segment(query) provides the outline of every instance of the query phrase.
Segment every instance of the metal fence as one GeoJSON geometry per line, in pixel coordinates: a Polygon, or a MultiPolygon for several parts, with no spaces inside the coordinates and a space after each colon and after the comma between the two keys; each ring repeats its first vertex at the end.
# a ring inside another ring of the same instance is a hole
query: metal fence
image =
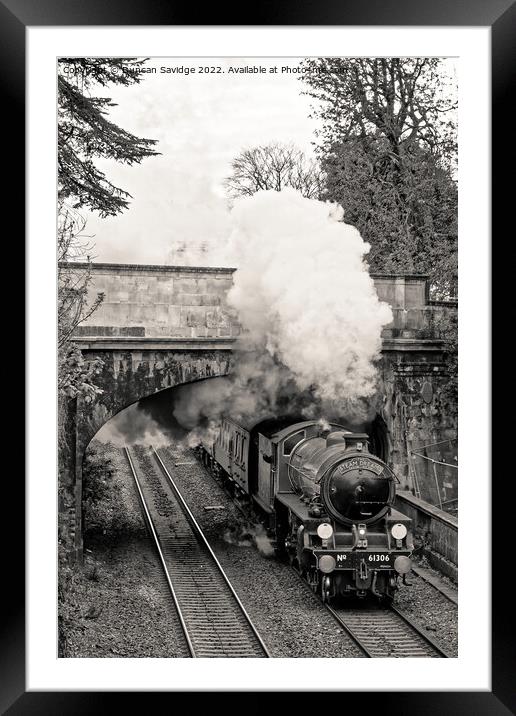
{"type": "Polygon", "coordinates": [[[416,496],[435,506],[452,514],[457,514],[458,508],[458,439],[451,439],[417,447],[409,452],[410,466],[415,487],[416,496]]]}

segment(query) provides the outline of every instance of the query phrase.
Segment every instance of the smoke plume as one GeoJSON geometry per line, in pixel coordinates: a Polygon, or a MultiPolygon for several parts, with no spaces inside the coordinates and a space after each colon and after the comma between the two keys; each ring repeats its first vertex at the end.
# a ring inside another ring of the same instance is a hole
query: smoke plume
{"type": "Polygon", "coordinates": [[[268,191],[237,200],[232,211],[232,229],[228,244],[228,255],[233,256],[237,269],[227,303],[238,315],[243,331],[235,347],[235,365],[229,380],[212,380],[190,386],[180,399],[175,401],[174,416],[180,424],[193,431],[189,442],[196,443],[205,428],[211,430],[222,413],[237,419],[258,419],[296,411],[308,418],[346,416],[354,423],[366,420],[374,404],[377,375],[375,364],[381,348],[381,330],[393,319],[389,306],[379,300],[364,259],[369,249],[356,228],[343,222],[343,211],[340,206],[304,198],[292,188],[280,192],[268,191]]]}
{"type": "Polygon", "coordinates": [[[227,529],[224,533],[223,538],[225,542],[241,547],[248,547],[255,546],[262,556],[267,557],[273,557],[275,554],[275,549],[271,540],[268,536],[265,527],[259,523],[246,522],[245,524],[236,524],[227,529]]]}
{"type": "Polygon", "coordinates": [[[246,330],[248,344],[259,351],[265,350],[290,370],[300,391],[314,385],[316,394],[322,399],[367,397],[374,392],[376,383],[375,361],[381,348],[381,329],[393,319],[389,306],[379,301],[371,278],[364,263],[364,258],[370,247],[362,239],[357,229],[343,222],[343,210],[337,205],[306,199],[292,189],[279,192],[261,192],[237,202],[232,213],[234,228],[230,238],[230,253],[235,256],[238,268],[228,302],[236,309],[246,330]]]}
{"type": "Polygon", "coordinates": [[[174,421],[170,416],[170,404],[168,396],[164,396],[164,392],[131,405],[118,413],[101,427],[94,438],[103,443],[110,443],[118,447],[123,447],[127,445],[137,445],[160,447],[168,446],[171,442],[184,441],[187,431],[174,421]],[[166,417],[164,409],[165,401],[167,406],[166,417]]]}

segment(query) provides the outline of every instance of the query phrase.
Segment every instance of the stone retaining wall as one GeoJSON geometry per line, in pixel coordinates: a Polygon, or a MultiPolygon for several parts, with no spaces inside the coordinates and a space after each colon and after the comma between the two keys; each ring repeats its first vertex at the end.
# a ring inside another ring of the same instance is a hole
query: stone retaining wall
{"type": "Polygon", "coordinates": [[[395,508],[412,519],[413,529],[416,541],[423,545],[423,552],[431,565],[455,581],[457,581],[458,555],[458,522],[457,518],[419,499],[408,492],[399,491],[396,497],[395,508]]]}

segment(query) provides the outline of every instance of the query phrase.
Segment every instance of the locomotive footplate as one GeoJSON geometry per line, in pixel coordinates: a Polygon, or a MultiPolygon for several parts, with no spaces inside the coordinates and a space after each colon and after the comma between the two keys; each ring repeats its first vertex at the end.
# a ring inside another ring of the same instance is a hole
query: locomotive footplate
{"type": "Polygon", "coordinates": [[[333,550],[314,550],[313,552],[318,561],[324,555],[332,556],[335,560],[335,569],[358,569],[362,561],[371,569],[394,569],[394,563],[397,557],[402,556],[410,556],[412,552],[406,551],[401,551],[391,552],[370,550],[372,551],[349,550],[345,551],[333,550]]]}

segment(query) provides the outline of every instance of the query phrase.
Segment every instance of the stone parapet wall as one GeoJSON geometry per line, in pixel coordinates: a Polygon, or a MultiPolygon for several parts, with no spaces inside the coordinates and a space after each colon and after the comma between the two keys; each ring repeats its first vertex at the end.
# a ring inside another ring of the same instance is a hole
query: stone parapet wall
{"type": "Polygon", "coordinates": [[[102,304],[77,330],[77,336],[136,336],[182,338],[233,338],[239,335],[240,327],[235,313],[228,308],[226,299],[233,282],[234,269],[224,268],[191,268],[187,267],[92,264],[92,279],[88,291],[92,298],[100,292],[105,296],[102,304]]]}
{"type": "Polygon", "coordinates": [[[410,493],[399,491],[396,497],[395,507],[412,519],[412,527],[416,541],[431,564],[445,574],[456,581],[457,577],[458,553],[458,522],[457,518],[419,499],[410,493]]]}
{"type": "Polygon", "coordinates": [[[372,276],[378,296],[383,301],[394,307],[405,309],[420,307],[427,304],[429,299],[428,278],[425,274],[409,274],[373,273],[372,276]]]}
{"type": "Polygon", "coordinates": [[[407,308],[391,307],[393,315],[393,321],[384,328],[382,334],[382,338],[402,338],[435,339],[439,337],[440,333],[440,325],[445,315],[451,311],[456,311],[456,306],[449,305],[431,305],[407,308]]]}
{"type": "MultiPolygon", "coordinates": [[[[195,339],[200,338],[237,338],[240,332],[238,317],[228,306],[227,295],[233,284],[234,268],[191,267],[109,264],[94,264],[90,267],[92,279],[89,290],[92,299],[98,293],[104,293],[103,303],[77,330],[77,336],[129,336],[195,339]]],[[[429,303],[427,276],[414,274],[399,275],[389,274],[373,274],[372,276],[379,299],[390,304],[393,312],[393,322],[384,328],[383,339],[433,339],[438,335],[438,326],[444,312],[455,309],[449,304],[429,303]]]]}

